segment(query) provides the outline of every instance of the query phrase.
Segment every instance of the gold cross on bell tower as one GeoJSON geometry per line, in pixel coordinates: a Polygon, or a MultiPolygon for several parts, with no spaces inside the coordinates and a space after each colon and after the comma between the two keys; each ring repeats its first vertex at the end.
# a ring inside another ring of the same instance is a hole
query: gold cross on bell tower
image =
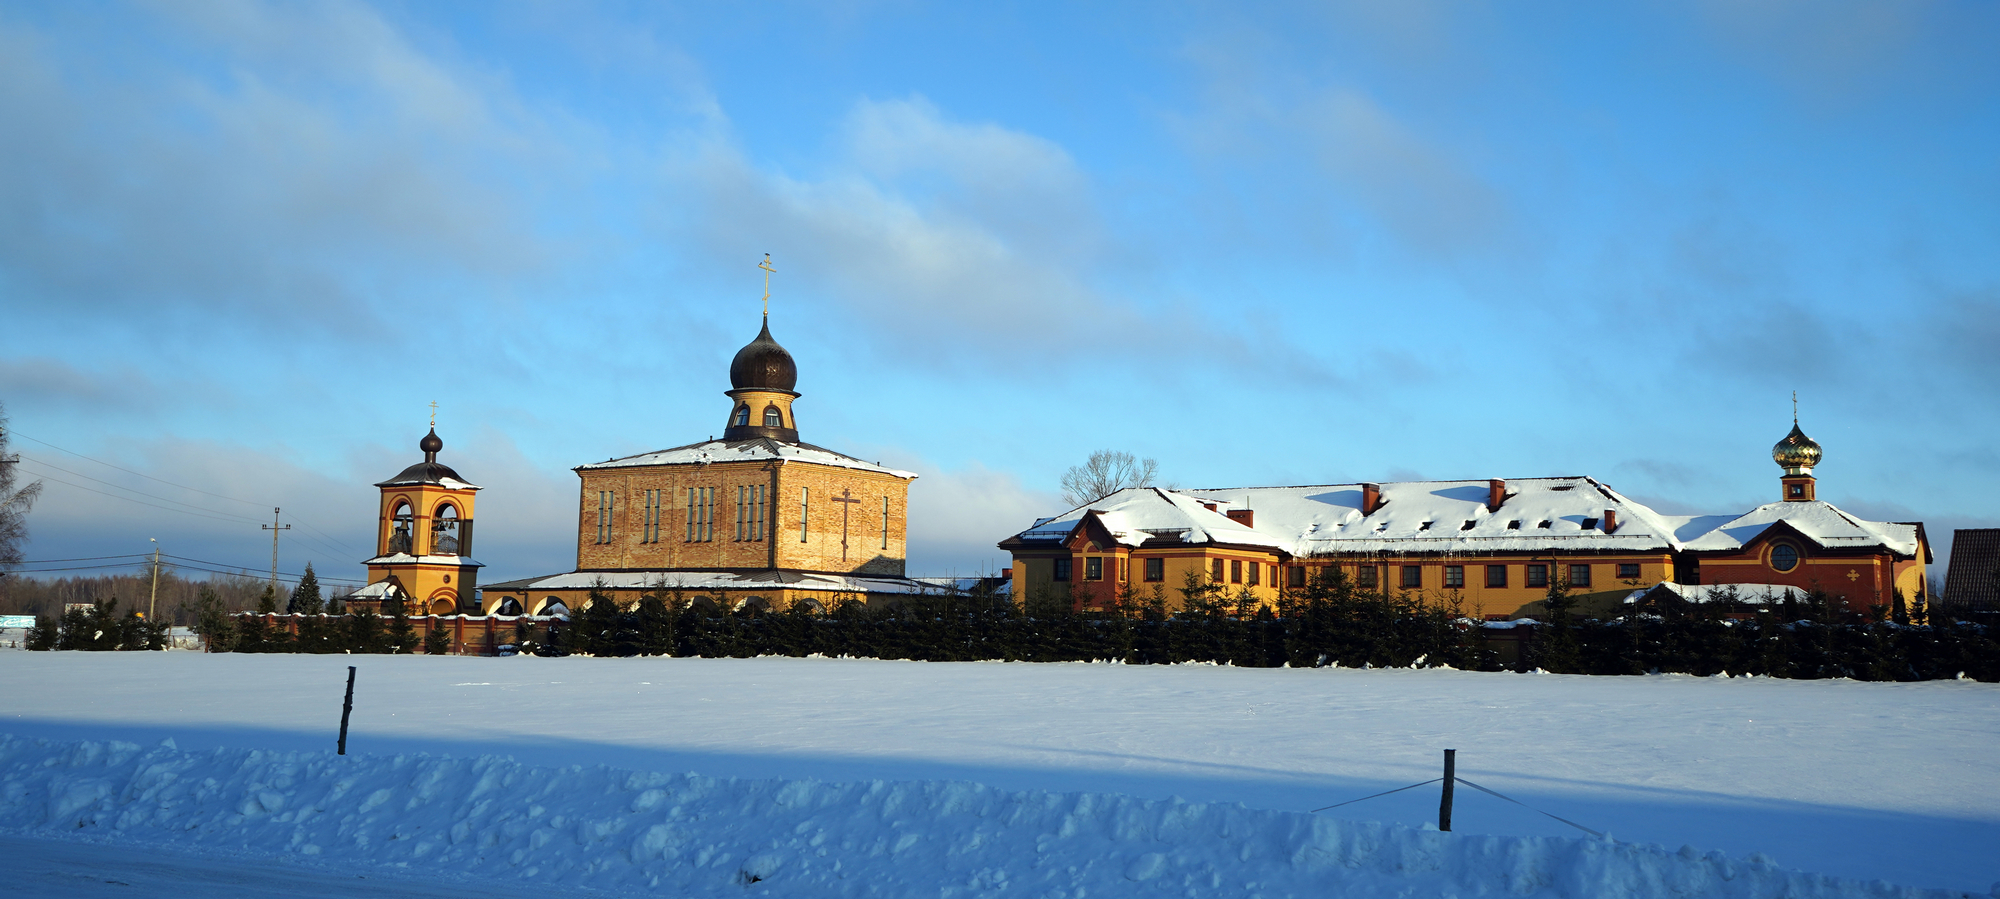
{"type": "Polygon", "coordinates": [[[770,275],[776,271],[772,264],[770,254],[766,252],[764,260],[757,267],[765,271],[765,289],[763,297],[763,313],[768,318],[768,310],[770,275]]]}

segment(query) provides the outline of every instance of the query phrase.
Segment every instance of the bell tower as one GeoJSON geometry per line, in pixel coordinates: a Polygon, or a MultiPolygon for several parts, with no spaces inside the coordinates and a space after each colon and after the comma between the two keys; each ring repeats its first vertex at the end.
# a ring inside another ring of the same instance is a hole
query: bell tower
{"type": "Polygon", "coordinates": [[[1789,434],[1774,446],[1771,456],[1784,472],[1781,478],[1783,500],[1789,502],[1810,502],[1816,500],[1816,483],[1813,470],[1823,457],[1822,447],[1802,432],[1798,422],[1794,393],[1794,425],[1789,434]]]}
{"type": "Polygon", "coordinates": [[[425,458],[392,478],[376,485],[381,490],[376,555],[367,561],[369,583],[349,603],[377,610],[391,591],[405,598],[409,614],[477,614],[477,571],[483,566],[471,557],[477,486],[463,480],[454,469],[436,460],[444,442],[437,435],[434,426],[418,445],[425,458]]]}

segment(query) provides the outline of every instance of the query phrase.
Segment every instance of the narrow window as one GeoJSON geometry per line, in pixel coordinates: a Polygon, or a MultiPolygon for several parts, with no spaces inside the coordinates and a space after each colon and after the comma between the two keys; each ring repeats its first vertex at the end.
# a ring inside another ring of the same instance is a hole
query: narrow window
{"type": "Polygon", "coordinates": [[[1592,585],[1591,564],[1571,564],[1569,568],[1569,586],[1573,588],[1588,587],[1592,585]]]}
{"type": "Polygon", "coordinates": [[[1068,557],[1054,558],[1054,567],[1053,580],[1060,582],[1067,582],[1071,580],[1072,568],[1072,559],[1068,557]]]}
{"type": "Polygon", "coordinates": [[[737,489],[736,506],[735,540],[740,542],[747,539],[748,515],[748,488],[740,484],[737,489]]]}
{"type": "Polygon", "coordinates": [[[1160,558],[1149,558],[1144,560],[1144,579],[1148,582],[1164,582],[1164,560],[1160,558]]]}
{"type": "MultiPolygon", "coordinates": [[[[807,542],[808,536],[809,514],[809,488],[801,487],[799,508],[800,514],[799,526],[801,543],[807,542]]],[[[1062,580],[1068,580],[1065,576],[1062,580]]]]}
{"type": "Polygon", "coordinates": [[[751,540],[760,542],[765,539],[766,515],[766,486],[762,485],[753,485],[751,489],[751,540]]]}
{"type": "Polygon", "coordinates": [[[1460,565],[1446,565],[1444,569],[1444,587],[1449,588],[1464,588],[1464,567],[1460,565]]]}
{"type": "Polygon", "coordinates": [[[1420,588],[1422,584],[1422,566],[1410,565],[1401,566],[1401,586],[1406,589],[1420,588]]]}
{"type": "Polygon", "coordinates": [[[1222,583],[1224,576],[1224,560],[1217,559],[1212,561],[1212,571],[1211,578],[1214,583],[1222,583]]]}
{"type": "Polygon", "coordinates": [[[1230,582],[1236,584],[1241,584],[1243,581],[1242,561],[1238,560],[1230,560],[1230,582]]]}
{"type": "Polygon", "coordinates": [[[1618,577],[1622,580],[1637,580],[1640,576],[1640,565],[1636,563],[1619,563],[1618,568],[1618,577]]]}
{"type": "Polygon", "coordinates": [[[1261,573],[1263,566],[1260,562],[1247,562],[1246,583],[1251,586],[1256,586],[1261,584],[1261,573]]]}
{"type": "Polygon", "coordinates": [[[1486,587],[1503,588],[1508,586],[1508,565],[1486,565],[1486,587]]]}
{"type": "Polygon", "coordinates": [[[1103,579],[1102,557],[1091,556],[1085,558],[1085,581],[1097,581],[1103,579]]]}
{"type": "Polygon", "coordinates": [[[715,487],[702,488],[703,509],[702,514],[702,541],[707,542],[712,541],[714,536],[713,524],[715,501],[715,487]]]}
{"type": "Polygon", "coordinates": [[[1357,583],[1360,588],[1368,590],[1376,589],[1378,582],[1378,568],[1373,565],[1363,565],[1357,571],[1357,583]]]}
{"type": "Polygon", "coordinates": [[[598,544],[607,544],[611,542],[612,524],[612,517],[614,506],[613,493],[609,491],[599,491],[598,544]]]}
{"type": "Polygon", "coordinates": [[[882,500],[881,549],[887,550],[889,546],[890,512],[890,498],[885,495],[882,500]]]}
{"type": "Polygon", "coordinates": [[[1530,564],[1525,567],[1525,586],[1535,588],[1542,588],[1548,586],[1548,564],[1530,564]]]}
{"type": "Polygon", "coordinates": [[[693,542],[696,537],[696,501],[697,493],[695,488],[688,488],[688,497],[686,507],[686,526],[684,541],[693,542]]]}
{"type": "Polygon", "coordinates": [[[764,410],[763,417],[764,426],[771,428],[783,428],[783,421],[781,413],[775,405],[770,405],[764,410]]]}

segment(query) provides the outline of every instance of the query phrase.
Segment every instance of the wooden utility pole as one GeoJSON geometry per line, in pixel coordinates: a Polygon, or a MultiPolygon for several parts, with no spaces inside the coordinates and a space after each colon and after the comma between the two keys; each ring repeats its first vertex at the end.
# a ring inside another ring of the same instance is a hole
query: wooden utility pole
{"type": "Polygon", "coordinates": [[[147,618],[149,623],[153,621],[156,607],[157,591],[160,563],[160,549],[155,538],[149,538],[155,547],[152,571],[152,579],[147,618]]]}
{"type": "Polygon", "coordinates": [[[272,531],[273,537],[273,544],[270,583],[274,603],[278,598],[277,588],[277,574],[279,539],[279,531],[291,529],[290,525],[278,526],[280,508],[274,506],[274,524],[269,526],[260,526],[264,529],[272,531]]]}

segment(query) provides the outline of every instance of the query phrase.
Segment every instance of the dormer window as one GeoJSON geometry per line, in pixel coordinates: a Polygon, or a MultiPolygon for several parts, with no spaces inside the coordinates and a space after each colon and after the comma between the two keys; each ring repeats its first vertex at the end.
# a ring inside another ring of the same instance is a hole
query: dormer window
{"type": "Polygon", "coordinates": [[[1474,528],[1475,521],[1471,519],[1466,519],[1462,524],[1461,531],[1468,531],[1474,528]]]}
{"type": "Polygon", "coordinates": [[[1433,523],[1432,521],[1423,521],[1419,527],[1419,531],[1428,531],[1431,527],[1433,523]]]}
{"type": "Polygon", "coordinates": [[[782,412],[774,405],[770,405],[763,411],[763,426],[769,428],[783,428],[782,412]]]}
{"type": "Polygon", "coordinates": [[[1510,520],[1507,526],[1507,530],[1520,530],[1522,524],[1521,520],[1510,520]]]}
{"type": "Polygon", "coordinates": [[[1595,530],[1598,525],[1598,519],[1594,517],[1590,517],[1582,519],[1581,526],[1584,530],[1595,530]]]}
{"type": "Polygon", "coordinates": [[[1541,520],[1536,527],[1539,529],[1550,529],[1552,522],[1549,520],[1541,520]]]}
{"type": "Polygon", "coordinates": [[[736,413],[733,417],[733,426],[747,426],[749,421],[750,411],[748,406],[745,404],[738,407],[736,413]]]}

